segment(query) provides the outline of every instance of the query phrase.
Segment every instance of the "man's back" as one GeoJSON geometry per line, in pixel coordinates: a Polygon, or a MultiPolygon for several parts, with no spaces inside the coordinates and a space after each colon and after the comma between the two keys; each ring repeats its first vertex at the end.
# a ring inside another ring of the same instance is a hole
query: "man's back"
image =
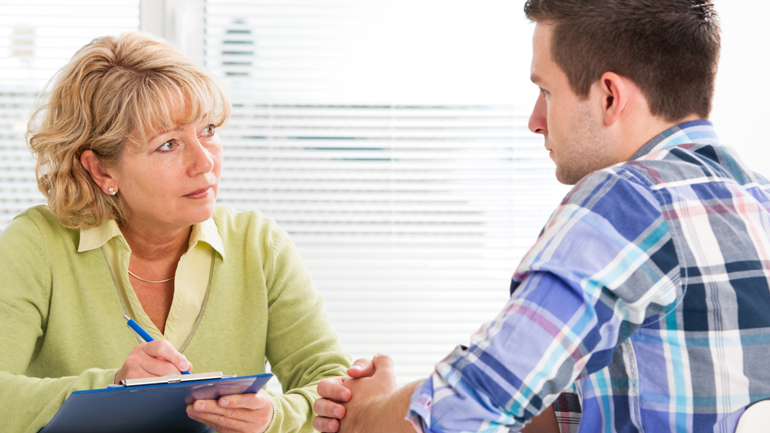
{"type": "Polygon", "coordinates": [[[556,166],[557,180],[575,185],[518,268],[511,285],[512,297],[495,319],[483,325],[467,347],[458,346],[425,381],[392,390],[392,362],[378,355],[366,379],[319,384],[318,423],[336,432],[334,411],[347,413],[339,431],[406,432],[496,432],[520,430],[534,417],[550,426],[552,404],[561,418],[561,431],[695,431],[733,432],[746,405],[770,396],[770,374],[765,373],[763,355],[770,347],[770,254],[770,185],[720,146],[709,119],[721,43],[717,15],[710,0],[527,0],[523,10],[535,25],[530,77],[540,90],[527,127],[544,138],[544,144],[556,166]],[[409,427],[392,416],[361,413],[400,414],[408,404],[409,427]],[[331,400],[349,392],[353,395],[342,407],[331,400]],[[573,407],[583,418],[566,416],[573,407]]]}
{"type": "MultiPolygon", "coordinates": [[[[593,173],[579,182],[550,220],[542,236],[519,269],[513,283],[514,290],[528,279],[556,278],[567,284],[565,290],[581,291],[595,308],[570,314],[554,311],[565,323],[586,324],[573,326],[574,342],[593,349],[575,351],[587,355],[584,369],[575,383],[582,406],[581,432],[600,431],[613,424],[619,431],[733,431],[743,408],[752,402],[770,396],[770,374],[765,373],[763,353],[770,349],[770,212],[770,183],[750,171],[719,143],[708,121],[695,121],[675,127],[648,143],[630,161],[593,173]]],[[[556,404],[561,419],[567,420],[565,412],[580,410],[568,404],[578,400],[561,397],[556,404]]],[[[543,357],[552,359],[557,351],[543,357]]]]}

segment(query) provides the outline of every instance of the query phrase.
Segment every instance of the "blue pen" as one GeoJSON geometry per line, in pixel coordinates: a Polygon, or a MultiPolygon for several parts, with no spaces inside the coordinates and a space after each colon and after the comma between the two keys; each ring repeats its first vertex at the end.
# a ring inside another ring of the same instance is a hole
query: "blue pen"
{"type": "MultiPolygon", "coordinates": [[[[151,342],[155,340],[139,325],[132,319],[125,315],[123,316],[127,321],[127,326],[134,332],[142,339],[146,342],[151,342]]],[[[182,371],[181,374],[190,374],[189,371],[182,371]]]]}

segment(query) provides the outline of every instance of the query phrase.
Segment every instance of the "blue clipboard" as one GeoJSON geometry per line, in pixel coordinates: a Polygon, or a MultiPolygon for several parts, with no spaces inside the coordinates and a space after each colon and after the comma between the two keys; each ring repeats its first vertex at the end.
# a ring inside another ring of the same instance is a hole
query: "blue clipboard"
{"type": "Polygon", "coordinates": [[[238,394],[257,393],[274,375],[267,373],[253,376],[236,377],[208,378],[203,374],[203,379],[193,377],[188,379],[185,375],[166,376],[159,378],[162,383],[142,384],[153,379],[136,379],[123,386],[112,386],[101,389],[73,392],[68,398],[47,426],[39,432],[43,433],[140,432],[150,433],[157,432],[184,432],[196,433],[213,432],[207,426],[188,417],[186,413],[186,406],[197,399],[217,399],[222,396],[238,394]]]}

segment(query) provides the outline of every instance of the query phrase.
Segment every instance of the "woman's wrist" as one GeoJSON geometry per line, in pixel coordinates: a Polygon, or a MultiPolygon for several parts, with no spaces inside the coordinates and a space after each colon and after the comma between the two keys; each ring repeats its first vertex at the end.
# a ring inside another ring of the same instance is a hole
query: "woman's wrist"
{"type": "Polygon", "coordinates": [[[277,405],[276,404],[276,400],[273,395],[266,391],[265,391],[269,398],[270,398],[272,410],[272,417],[270,422],[266,428],[263,432],[264,433],[269,433],[273,427],[275,423],[276,417],[277,419],[276,412],[279,410],[277,405]]]}

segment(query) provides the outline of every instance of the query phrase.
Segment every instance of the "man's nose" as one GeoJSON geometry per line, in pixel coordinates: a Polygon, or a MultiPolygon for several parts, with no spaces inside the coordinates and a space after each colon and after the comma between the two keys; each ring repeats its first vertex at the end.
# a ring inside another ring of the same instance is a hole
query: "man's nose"
{"type": "Polygon", "coordinates": [[[544,96],[540,95],[537,99],[528,123],[528,127],[533,133],[540,134],[546,134],[547,130],[546,114],[547,116],[546,104],[544,96]]]}

